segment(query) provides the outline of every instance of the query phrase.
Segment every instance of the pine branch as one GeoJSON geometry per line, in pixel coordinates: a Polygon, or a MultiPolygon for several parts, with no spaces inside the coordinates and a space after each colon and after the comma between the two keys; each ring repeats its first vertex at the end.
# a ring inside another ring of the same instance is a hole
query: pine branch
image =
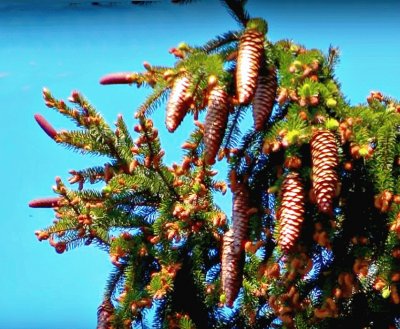
{"type": "Polygon", "coordinates": [[[111,299],[115,297],[116,292],[119,287],[122,287],[122,282],[124,279],[124,273],[126,269],[127,265],[128,264],[123,264],[119,267],[114,267],[107,280],[104,296],[105,299],[111,299]]]}
{"type": "Polygon", "coordinates": [[[250,131],[241,138],[242,143],[239,148],[235,154],[232,160],[231,165],[231,169],[241,173],[246,176],[252,171],[254,163],[255,157],[248,165],[245,158],[251,153],[251,147],[252,145],[260,134],[255,131],[250,131]]]}
{"type": "MultiPolygon", "coordinates": [[[[157,155],[154,149],[153,145],[150,141],[151,137],[149,132],[144,118],[140,116],[140,123],[141,123],[144,134],[147,138],[145,138],[145,142],[148,146],[150,159],[155,159],[153,158],[157,155]]],[[[166,177],[160,165],[156,165],[154,169],[160,177],[170,192],[175,198],[179,198],[179,194],[177,193],[175,189],[170,182],[166,177]]]]}
{"type": "Polygon", "coordinates": [[[142,103],[136,112],[135,115],[136,118],[142,117],[150,115],[154,112],[154,110],[160,106],[160,104],[165,102],[167,98],[169,90],[168,86],[165,84],[160,83],[158,84],[157,84],[153,91],[151,95],[148,96],[146,100],[142,103]]]}
{"type": "Polygon", "coordinates": [[[240,121],[244,118],[245,114],[245,111],[246,107],[244,106],[240,106],[235,108],[235,112],[232,119],[229,122],[226,130],[227,132],[224,138],[223,144],[224,149],[228,149],[236,146],[240,138],[240,134],[241,132],[239,127],[240,121]]]}
{"type": "Polygon", "coordinates": [[[90,182],[90,184],[94,184],[99,182],[103,180],[104,176],[104,167],[102,166],[95,166],[97,167],[93,167],[77,171],[73,170],[68,171],[73,176],[68,179],[68,180],[70,184],[73,184],[78,183],[82,184],[86,182],[90,182]]]}
{"type": "Polygon", "coordinates": [[[244,8],[245,5],[247,1],[245,0],[221,0],[222,2],[227,8],[230,13],[236,21],[244,27],[246,27],[247,23],[250,19],[250,17],[248,13],[244,8]]]}
{"type": "Polygon", "coordinates": [[[373,174],[374,174],[378,192],[386,190],[393,192],[395,187],[393,173],[394,154],[396,143],[396,135],[394,127],[393,128],[391,124],[382,126],[382,128],[378,130],[377,137],[377,144],[375,153],[374,157],[375,161],[371,163],[373,170],[373,174]]]}
{"type": "Polygon", "coordinates": [[[132,159],[132,148],[134,145],[133,141],[126,125],[121,115],[119,115],[116,123],[117,131],[115,132],[116,138],[116,142],[115,151],[119,150],[118,151],[118,155],[123,159],[125,163],[129,163],[132,159]]]}
{"type": "Polygon", "coordinates": [[[92,132],[76,131],[64,131],[57,134],[58,141],[64,145],[68,148],[83,154],[90,153],[96,155],[103,155],[112,157],[115,155],[114,150],[110,149],[109,145],[102,140],[101,136],[93,136],[92,132]]]}
{"type": "Polygon", "coordinates": [[[333,72],[335,67],[339,62],[340,53],[339,48],[338,48],[331,45],[329,47],[327,59],[327,66],[330,72],[333,72]]]}
{"type": "Polygon", "coordinates": [[[219,50],[220,48],[225,46],[233,42],[237,42],[238,41],[240,37],[240,33],[236,31],[230,31],[218,36],[214,39],[209,41],[204,45],[198,49],[205,52],[206,53],[211,53],[219,50]]]}

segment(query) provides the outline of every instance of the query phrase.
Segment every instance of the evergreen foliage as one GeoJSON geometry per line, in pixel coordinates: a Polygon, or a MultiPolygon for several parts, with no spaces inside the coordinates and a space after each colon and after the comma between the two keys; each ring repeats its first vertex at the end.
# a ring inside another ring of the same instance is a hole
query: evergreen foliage
{"type": "Polygon", "coordinates": [[[169,51],[177,58],[174,67],[144,65],[144,72],[108,74],[100,80],[104,84],[133,84],[153,89],[136,113],[135,139],[121,115],[112,128],[80,93],[73,91],[68,100],[72,105],[57,99],[46,89],[42,90],[45,104],[74,122],[79,130],[57,131],[40,115],[34,116],[40,127],[56,142],[72,150],[86,154],[107,156],[107,163],[70,172],[67,185],[59,176],[53,188],[56,197],[32,200],[30,207],[53,208],[56,219],[50,226],[35,232],[39,240],[48,240],[58,253],[94,243],[107,252],[114,267],[106,284],[103,301],[99,301],[98,328],[131,328],[138,324],[152,328],[351,328],[355,324],[361,328],[394,328],[400,312],[400,102],[379,92],[371,92],[365,104],[351,106],[342,94],[334,72],[339,50],[332,47],[325,53],[286,40],[272,41],[266,37],[267,23],[259,18],[251,18],[244,6],[247,1],[225,0],[224,4],[239,24],[240,31],[229,31],[197,47],[183,43],[169,51]],[[180,163],[166,164],[157,129],[150,117],[166,101],[167,129],[174,132],[185,115],[194,117],[194,129],[182,147],[183,158],[180,163]],[[215,192],[224,194],[229,186],[234,196],[232,215],[224,213],[214,201],[215,192]],[[214,157],[227,163],[228,182],[214,180],[214,157]],[[257,111],[255,127],[244,127],[240,124],[247,111],[253,111],[253,105],[257,111]],[[205,123],[197,121],[201,111],[208,111],[205,123]],[[259,82],[262,95],[256,92],[259,82]],[[184,86],[176,87],[185,78],[184,86]]]}

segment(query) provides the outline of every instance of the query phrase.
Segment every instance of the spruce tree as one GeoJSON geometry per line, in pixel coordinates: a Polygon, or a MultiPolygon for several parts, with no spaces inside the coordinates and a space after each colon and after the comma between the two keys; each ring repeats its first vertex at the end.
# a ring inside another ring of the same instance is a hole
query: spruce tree
{"type": "Polygon", "coordinates": [[[98,329],[132,328],[145,317],[153,328],[394,328],[400,314],[400,102],[379,92],[372,92],[364,104],[350,105],[342,93],[334,72],[339,50],[332,47],[324,53],[287,40],[271,41],[268,37],[268,24],[264,19],[251,17],[245,8],[245,0],[223,0],[226,7],[239,24],[239,29],[218,36],[202,45],[180,44],[170,52],[177,58],[173,67],[145,65],[144,72],[110,73],[99,80],[103,84],[127,84],[147,87],[152,91],[135,113],[136,124],[132,133],[122,116],[118,116],[114,127],[110,126],[82,94],[73,91],[67,103],[53,96],[47,88],[43,90],[45,105],[75,122],[78,129],[57,131],[40,113],[34,117],[46,134],[57,143],[82,154],[107,156],[107,164],[71,171],[67,182],[57,177],[54,191],[57,196],[30,201],[30,207],[52,208],[57,220],[48,227],[35,232],[39,241],[48,240],[59,254],[81,245],[94,244],[108,253],[114,267],[105,286],[103,301],[99,301],[98,329]],[[173,133],[186,115],[194,119],[193,129],[182,147],[181,163],[166,164],[157,129],[166,129],[173,133]],[[233,192],[232,212],[225,214],[214,200],[216,193],[225,194],[228,188],[233,192]],[[226,164],[227,181],[216,181],[213,166],[217,160],[226,164]],[[155,127],[150,115],[155,111],[165,111],[165,127],[155,127]],[[255,124],[244,128],[240,121],[248,110],[252,112],[255,124]],[[198,115],[205,111],[205,122],[198,121],[198,115]]]}

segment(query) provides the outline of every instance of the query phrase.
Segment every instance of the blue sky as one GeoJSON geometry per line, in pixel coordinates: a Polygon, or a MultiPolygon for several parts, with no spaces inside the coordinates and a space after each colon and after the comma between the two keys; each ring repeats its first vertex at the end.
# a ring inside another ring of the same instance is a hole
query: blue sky
{"type": "MultiPolygon", "coordinates": [[[[143,70],[142,64],[145,60],[153,64],[172,65],[174,60],[167,50],[182,41],[197,45],[216,35],[238,27],[218,1],[199,1],[187,6],[175,6],[164,0],[155,5],[141,7],[129,5],[130,1],[115,1],[112,6],[92,6],[89,1],[74,1],[77,5],[68,5],[73,1],[44,1],[38,2],[2,0],[0,4],[0,94],[2,115],[0,134],[1,159],[0,168],[2,187],[0,202],[0,229],[2,233],[0,244],[2,267],[0,271],[0,328],[17,329],[58,329],[69,328],[82,329],[95,327],[97,306],[101,300],[104,284],[111,266],[106,254],[92,247],[80,248],[58,256],[46,242],[37,242],[34,231],[50,224],[53,218],[53,211],[28,208],[27,203],[33,198],[52,195],[51,187],[57,174],[66,180],[70,169],[80,169],[92,165],[105,163],[105,159],[83,157],[58,146],[44,134],[33,119],[34,113],[42,113],[57,129],[72,128],[70,122],[44,106],[40,90],[46,85],[56,97],[67,99],[72,90],[78,89],[95,105],[111,124],[121,112],[131,128],[134,124],[133,113],[146,94],[146,90],[125,86],[102,86],[97,82],[101,76],[110,72],[143,70]]],[[[353,104],[363,102],[371,90],[380,90],[389,95],[400,98],[400,5],[394,1],[367,2],[337,1],[328,4],[317,1],[294,1],[282,0],[277,3],[249,0],[248,9],[251,15],[264,17],[269,23],[269,37],[272,41],[288,38],[312,48],[327,50],[330,44],[340,47],[342,56],[336,72],[344,92],[353,104]]],[[[168,162],[181,159],[180,145],[189,132],[191,119],[185,120],[184,125],[171,137],[164,127],[164,108],[154,114],[167,155],[168,162]]],[[[219,198],[225,209],[229,209],[230,199],[219,198]]],[[[111,1],[99,1],[106,5],[111,1]]]]}

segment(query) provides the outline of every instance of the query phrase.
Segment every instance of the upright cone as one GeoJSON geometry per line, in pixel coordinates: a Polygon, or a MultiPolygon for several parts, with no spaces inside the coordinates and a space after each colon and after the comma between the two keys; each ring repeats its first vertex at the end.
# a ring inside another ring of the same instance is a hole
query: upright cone
{"type": "Polygon", "coordinates": [[[302,223],[304,219],[304,196],[303,187],[300,180],[299,174],[296,172],[291,172],[285,177],[281,191],[281,204],[278,213],[278,218],[280,230],[278,240],[278,244],[283,252],[289,252],[293,247],[299,235],[302,223]]]}
{"type": "Polygon", "coordinates": [[[183,76],[176,79],[174,83],[168,100],[166,114],[166,126],[169,132],[174,132],[180,124],[185,116],[189,107],[187,100],[187,94],[190,84],[190,80],[187,76],[183,76]]]}
{"type": "Polygon", "coordinates": [[[257,80],[257,85],[253,102],[253,114],[254,126],[257,131],[262,130],[265,124],[268,120],[271,114],[275,100],[277,91],[277,80],[276,71],[275,67],[260,73],[257,80]]]}
{"type": "Polygon", "coordinates": [[[243,244],[247,236],[249,215],[247,213],[249,209],[249,197],[247,187],[243,184],[238,184],[234,192],[233,199],[233,219],[232,228],[226,232],[223,239],[223,243],[221,267],[221,275],[222,289],[226,298],[226,305],[231,308],[238,294],[242,284],[243,276],[242,278],[244,259],[243,244]]]}
{"type": "Polygon", "coordinates": [[[229,104],[228,95],[224,89],[217,85],[210,92],[208,100],[208,108],[206,117],[204,130],[205,158],[205,162],[210,165],[214,163],[217,154],[223,139],[227,124],[229,112],[229,104]]]}
{"type": "Polygon", "coordinates": [[[236,75],[236,85],[237,95],[239,103],[244,104],[249,103],[253,97],[256,89],[258,76],[264,49],[264,44],[265,38],[263,33],[255,29],[247,29],[240,39],[237,62],[236,75]]]}
{"type": "Polygon", "coordinates": [[[311,147],[312,165],[312,173],[313,187],[318,207],[320,212],[328,214],[332,214],[332,210],[333,200],[336,192],[338,181],[338,176],[336,170],[338,163],[338,150],[334,134],[328,130],[318,130],[313,136],[310,143],[311,147]]]}

